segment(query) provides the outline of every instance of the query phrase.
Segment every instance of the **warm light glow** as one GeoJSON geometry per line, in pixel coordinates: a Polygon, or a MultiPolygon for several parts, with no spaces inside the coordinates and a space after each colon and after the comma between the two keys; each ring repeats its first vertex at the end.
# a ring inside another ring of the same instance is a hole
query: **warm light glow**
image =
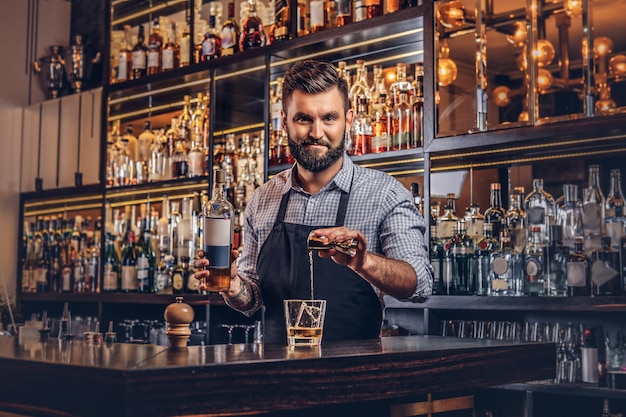
{"type": "Polygon", "coordinates": [[[438,81],[439,85],[443,87],[447,86],[451,84],[456,80],[458,72],[456,64],[454,61],[448,58],[440,58],[438,61],[438,81]]]}
{"type": "Polygon", "coordinates": [[[555,49],[549,41],[545,39],[539,39],[537,42],[536,47],[533,51],[533,55],[539,67],[543,67],[549,65],[555,57],[555,49]]]}
{"type": "Polygon", "coordinates": [[[609,64],[610,72],[612,76],[619,80],[620,79],[626,78],[626,55],[620,55],[616,55],[610,59],[609,64]]]}
{"type": "Polygon", "coordinates": [[[613,49],[613,44],[612,40],[607,37],[599,37],[594,39],[594,45],[593,49],[595,57],[600,57],[610,55],[613,49]]]}
{"type": "Polygon", "coordinates": [[[616,107],[616,103],[611,99],[610,98],[606,99],[601,99],[597,100],[595,104],[595,108],[596,112],[601,113],[607,113],[612,111],[616,107]]]}
{"type": "Polygon", "coordinates": [[[523,110],[518,117],[518,121],[523,122],[528,122],[529,120],[529,115],[527,111],[525,110],[523,110]]]}
{"type": "Polygon", "coordinates": [[[537,86],[541,92],[545,92],[551,86],[553,81],[553,77],[549,70],[542,68],[538,70],[537,81],[537,86]]]}
{"type": "Polygon", "coordinates": [[[516,60],[517,66],[519,71],[523,72],[526,71],[527,67],[526,51],[524,48],[524,50],[521,54],[517,55],[516,60]]]}
{"type": "Polygon", "coordinates": [[[497,107],[504,107],[510,104],[510,88],[506,86],[499,86],[493,89],[492,98],[497,107]]]}
{"type": "Polygon", "coordinates": [[[566,3],[565,8],[567,13],[571,16],[578,17],[582,15],[582,1],[580,0],[567,0],[566,3]]]}
{"type": "Polygon", "coordinates": [[[441,25],[447,28],[457,28],[461,26],[465,23],[465,5],[460,1],[453,0],[441,4],[437,10],[437,19],[441,25]]]}
{"type": "Polygon", "coordinates": [[[524,46],[527,40],[527,32],[525,22],[517,21],[519,22],[515,22],[515,29],[513,34],[506,36],[507,41],[514,46],[519,47],[524,46]]]}

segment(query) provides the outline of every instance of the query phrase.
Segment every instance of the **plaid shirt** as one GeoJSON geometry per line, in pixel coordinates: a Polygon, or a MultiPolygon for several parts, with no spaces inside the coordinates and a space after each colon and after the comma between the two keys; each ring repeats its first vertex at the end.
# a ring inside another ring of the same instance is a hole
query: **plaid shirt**
{"type": "MultiPolygon", "coordinates": [[[[278,174],[255,191],[245,212],[244,239],[243,252],[238,260],[238,271],[241,278],[252,283],[257,302],[246,314],[251,314],[262,306],[262,301],[259,295],[259,278],[256,272],[256,267],[260,249],[273,228],[283,194],[291,192],[284,222],[316,226],[327,226],[335,224],[341,191],[348,191],[350,195],[344,226],[350,229],[359,230],[367,239],[368,251],[408,262],[414,269],[418,278],[414,294],[406,301],[425,302],[432,292],[433,272],[429,259],[427,247],[424,242],[425,222],[414,205],[410,192],[397,180],[383,172],[358,166],[345,154],[342,168],[332,181],[314,195],[307,193],[298,185],[295,166],[278,174]]],[[[374,287],[384,308],[382,291],[374,287]]]]}

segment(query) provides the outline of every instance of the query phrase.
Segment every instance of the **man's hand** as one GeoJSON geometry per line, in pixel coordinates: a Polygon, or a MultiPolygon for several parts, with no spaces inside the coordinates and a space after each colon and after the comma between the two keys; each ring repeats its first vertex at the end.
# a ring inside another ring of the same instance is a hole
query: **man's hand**
{"type": "MultiPolygon", "coordinates": [[[[194,276],[200,283],[198,289],[199,292],[203,292],[207,290],[206,284],[206,280],[210,275],[210,270],[207,269],[210,263],[208,259],[206,259],[203,251],[199,250],[197,253],[197,257],[194,263],[196,270],[194,276]]],[[[239,254],[238,250],[234,249],[232,252],[232,257],[234,260],[231,266],[231,281],[237,276],[237,267],[236,260],[239,254]]]]}
{"type": "Polygon", "coordinates": [[[330,228],[316,229],[311,234],[321,239],[323,243],[340,242],[354,239],[357,243],[356,250],[354,256],[350,256],[334,249],[318,251],[319,256],[323,258],[330,258],[338,264],[346,266],[358,272],[365,262],[368,255],[367,248],[367,242],[365,237],[359,230],[351,230],[345,227],[334,227],[330,228]]]}

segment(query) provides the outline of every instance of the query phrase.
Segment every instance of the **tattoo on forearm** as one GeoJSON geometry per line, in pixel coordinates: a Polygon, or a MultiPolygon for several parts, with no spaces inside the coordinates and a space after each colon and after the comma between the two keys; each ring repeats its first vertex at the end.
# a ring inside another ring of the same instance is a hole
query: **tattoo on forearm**
{"type": "Polygon", "coordinates": [[[242,308],[247,306],[252,302],[251,292],[249,288],[249,284],[241,279],[240,281],[240,289],[238,293],[233,296],[229,298],[231,305],[236,308],[242,308]]]}

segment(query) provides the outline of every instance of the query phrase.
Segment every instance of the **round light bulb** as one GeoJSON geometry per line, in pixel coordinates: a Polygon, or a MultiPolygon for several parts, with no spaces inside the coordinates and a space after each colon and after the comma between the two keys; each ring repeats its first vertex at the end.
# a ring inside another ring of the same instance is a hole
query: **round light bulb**
{"type": "Polygon", "coordinates": [[[566,3],[565,8],[567,13],[571,16],[578,17],[582,15],[582,1],[580,0],[567,0],[566,3]]]}
{"type": "Polygon", "coordinates": [[[465,6],[462,1],[453,0],[441,4],[437,10],[437,19],[441,25],[447,28],[457,28],[461,26],[465,23],[465,6]]]}
{"type": "Polygon", "coordinates": [[[506,36],[507,41],[514,46],[520,47],[526,44],[527,38],[527,31],[526,27],[525,22],[518,21],[514,23],[515,27],[513,34],[506,36]]]}
{"type": "Polygon", "coordinates": [[[505,107],[510,104],[511,100],[510,99],[510,88],[506,86],[502,85],[495,88],[492,93],[492,98],[497,107],[505,107]]]}
{"type": "Polygon", "coordinates": [[[438,61],[438,82],[440,86],[447,86],[451,84],[456,80],[458,72],[456,64],[454,61],[448,58],[440,58],[438,61]]]}
{"type": "Polygon", "coordinates": [[[548,40],[544,39],[539,39],[537,42],[536,47],[533,51],[533,55],[539,67],[543,67],[549,65],[555,57],[555,50],[552,44],[548,40]]]}
{"type": "Polygon", "coordinates": [[[547,70],[545,68],[541,68],[538,70],[537,81],[537,85],[540,91],[543,92],[547,90],[551,86],[553,81],[553,77],[551,73],[547,70]]]}
{"type": "Polygon", "coordinates": [[[617,79],[621,79],[626,78],[626,55],[620,55],[616,55],[611,58],[609,62],[609,66],[611,75],[617,79]]]}
{"type": "Polygon", "coordinates": [[[612,52],[613,48],[613,43],[611,39],[607,37],[599,37],[594,39],[593,47],[594,55],[599,57],[608,55],[612,52]]]}

